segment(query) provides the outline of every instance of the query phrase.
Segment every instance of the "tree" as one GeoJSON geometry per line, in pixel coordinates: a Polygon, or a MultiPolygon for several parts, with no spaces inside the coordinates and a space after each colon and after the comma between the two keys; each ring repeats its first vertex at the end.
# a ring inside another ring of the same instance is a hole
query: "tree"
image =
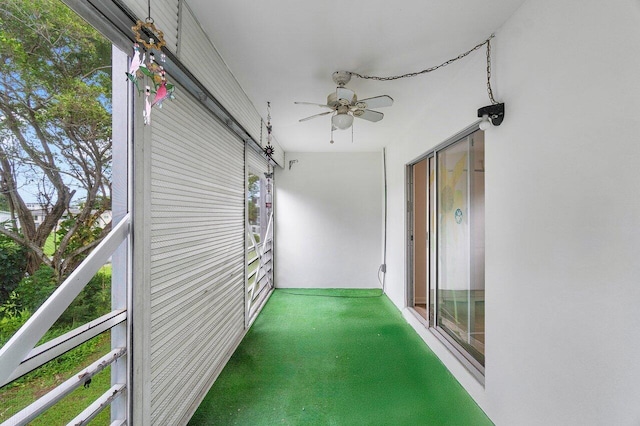
{"type": "Polygon", "coordinates": [[[32,275],[43,262],[53,268],[58,281],[63,279],[109,231],[110,224],[80,245],[72,243],[110,206],[102,201],[111,199],[111,44],[59,0],[3,0],[0,4],[0,193],[6,197],[10,212],[20,225],[20,230],[0,228],[0,232],[28,250],[26,271],[32,275]],[[44,254],[42,248],[49,235],[57,229],[59,222],[65,215],[73,219],[51,257],[44,254]],[[24,199],[32,191],[45,212],[43,222],[37,227],[24,199]],[[71,214],[70,209],[75,195],[85,197],[79,212],[71,214]]]}
{"type": "Polygon", "coordinates": [[[24,273],[25,266],[25,249],[6,237],[0,234],[0,265],[3,265],[0,269],[0,306],[8,299],[10,294],[18,285],[24,273]]]}
{"type": "Polygon", "coordinates": [[[9,204],[7,199],[5,195],[1,193],[0,194],[0,211],[8,211],[9,209],[9,204]]]}
{"type": "Polygon", "coordinates": [[[248,218],[250,224],[255,224],[257,221],[259,212],[257,204],[259,202],[260,190],[260,180],[259,176],[250,173],[248,177],[248,218]]]}

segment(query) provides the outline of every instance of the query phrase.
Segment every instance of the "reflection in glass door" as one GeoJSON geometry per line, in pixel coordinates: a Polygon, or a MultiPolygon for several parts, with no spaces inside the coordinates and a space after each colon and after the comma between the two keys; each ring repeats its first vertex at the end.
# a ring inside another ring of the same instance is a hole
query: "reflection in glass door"
{"type": "Polygon", "coordinates": [[[476,163],[483,163],[483,138],[470,136],[442,150],[437,153],[438,171],[438,240],[437,325],[459,344],[480,364],[484,365],[484,267],[480,268],[480,263],[484,264],[484,202],[484,169],[476,163]]]}
{"type": "Polygon", "coordinates": [[[413,307],[425,320],[469,362],[482,373],[484,366],[484,167],[484,132],[478,130],[435,151],[432,155],[412,165],[411,218],[411,255],[413,307]]]}

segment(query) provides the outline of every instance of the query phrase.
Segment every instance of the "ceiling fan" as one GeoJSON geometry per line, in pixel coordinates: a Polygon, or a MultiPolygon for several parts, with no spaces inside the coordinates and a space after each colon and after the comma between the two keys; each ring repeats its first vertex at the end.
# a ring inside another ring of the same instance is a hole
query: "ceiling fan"
{"type": "Polygon", "coordinates": [[[372,110],[371,108],[387,107],[393,105],[393,100],[390,96],[384,95],[358,100],[354,91],[344,87],[351,80],[351,73],[347,71],[335,71],[332,76],[333,80],[338,86],[334,92],[329,93],[326,104],[322,104],[306,102],[295,102],[295,104],[314,105],[331,109],[328,111],[314,115],[298,120],[301,122],[307,121],[317,117],[333,114],[332,119],[332,129],[348,129],[353,123],[354,117],[374,122],[380,121],[385,114],[372,110]]]}

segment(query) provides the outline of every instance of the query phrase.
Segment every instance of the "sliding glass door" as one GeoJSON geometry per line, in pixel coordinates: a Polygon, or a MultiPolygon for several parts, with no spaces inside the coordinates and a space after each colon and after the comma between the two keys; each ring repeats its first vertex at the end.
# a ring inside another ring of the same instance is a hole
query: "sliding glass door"
{"type": "Polygon", "coordinates": [[[412,175],[410,198],[412,225],[410,231],[413,280],[411,287],[414,308],[442,338],[466,360],[481,373],[484,369],[484,132],[478,130],[457,139],[435,150],[426,158],[411,165],[412,175]],[[426,313],[421,310],[420,299],[424,287],[426,313]]]}

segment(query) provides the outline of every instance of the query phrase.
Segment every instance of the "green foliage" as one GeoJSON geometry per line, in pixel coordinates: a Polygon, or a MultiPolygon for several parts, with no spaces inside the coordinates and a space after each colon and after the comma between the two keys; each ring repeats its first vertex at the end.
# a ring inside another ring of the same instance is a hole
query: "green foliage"
{"type": "Polygon", "coordinates": [[[255,197],[259,196],[260,190],[260,180],[259,176],[250,173],[248,177],[248,196],[251,197],[255,197]]]}
{"type": "Polygon", "coordinates": [[[9,205],[9,203],[5,195],[4,194],[0,194],[0,211],[8,211],[10,210],[9,205]]]}
{"type": "MultiPolygon", "coordinates": [[[[110,348],[110,333],[106,332],[88,341],[0,389],[0,399],[4,408],[0,411],[0,422],[4,421],[40,396],[47,390],[59,384],[106,353],[110,348]]],[[[4,345],[31,316],[30,310],[23,307],[24,304],[35,310],[56,287],[51,268],[42,265],[35,275],[22,280],[16,291],[11,293],[9,300],[0,307],[0,346],[4,345]],[[27,297],[22,297],[18,292],[22,292],[27,297]]],[[[49,341],[93,319],[110,311],[111,266],[105,266],[94,277],[58,321],[43,337],[38,344],[49,341]]],[[[86,407],[110,387],[110,382],[108,370],[94,377],[89,388],[80,388],[35,420],[32,424],[65,424],[80,412],[79,407],[86,407]]],[[[108,409],[105,414],[101,414],[99,424],[109,424],[108,409]]]]}
{"type": "MultiPolygon", "coordinates": [[[[33,275],[23,279],[4,304],[0,306],[0,323],[5,320],[4,325],[0,325],[0,341],[9,338],[23,324],[16,318],[24,318],[25,322],[30,315],[38,309],[57,287],[53,271],[49,266],[41,265],[40,269],[33,275]]],[[[111,311],[111,266],[105,266],[94,276],[53,326],[52,330],[65,330],[87,322],[111,311]]],[[[52,331],[55,335],[58,331],[52,331]]]]}
{"type": "Polygon", "coordinates": [[[94,276],[58,320],[54,326],[61,327],[69,325],[79,325],[92,320],[111,311],[111,267],[104,267],[94,276]]]}
{"type": "Polygon", "coordinates": [[[33,275],[23,278],[15,290],[19,297],[20,309],[24,309],[30,312],[35,312],[53,292],[57,287],[54,273],[52,268],[43,264],[33,275]]]}
{"type": "MultiPolygon", "coordinates": [[[[46,238],[69,207],[77,187],[79,196],[85,196],[87,208],[80,217],[84,220],[94,205],[100,205],[103,211],[110,208],[111,189],[112,152],[111,129],[112,96],[111,43],[79,17],[60,0],[0,0],[0,125],[0,143],[0,154],[0,170],[6,187],[20,187],[25,182],[38,182],[38,200],[48,205],[46,217],[37,230],[23,202],[0,198],[0,208],[5,200],[22,219],[22,237],[32,245],[43,247],[46,238]]],[[[62,279],[76,266],[76,256],[67,256],[72,250],[60,244],[53,254],[40,255],[33,250],[28,253],[27,271],[33,275],[42,261],[53,262],[62,279]]],[[[19,189],[14,195],[20,199],[24,194],[19,189]]],[[[76,241],[86,241],[86,235],[77,237],[76,241]]],[[[94,230],[90,224],[83,224],[88,230],[94,230]]]]}
{"type": "Polygon", "coordinates": [[[26,249],[4,236],[0,234],[0,304],[4,304],[8,300],[11,293],[18,285],[25,272],[26,266],[26,249]]]}
{"type": "Polygon", "coordinates": [[[59,0],[4,1],[0,10],[0,54],[3,59],[0,70],[6,77],[3,83],[16,101],[6,101],[15,116],[24,117],[24,124],[40,126],[48,132],[49,141],[54,141],[57,135],[63,146],[73,140],[109,140],[110,136],[111,46],[109,42],[59,0]],[[29,100],[22,104],[21,99],[29,100]],[[37,113],[34,120],[32,112],[37,113]]]}
{"type": "Polygon", "coordinates": [[[259,176],[250,173],[248,177],[248,218],[250,224],[255,224],[258,219],[259,210],[257,204],[259,202],[260,192],[260,180],[259,176]]]}
{"type": "Polygon", "coordinates": [[[57,244],[57,236],[55,233],[51,233],[48,237],[44,245],[43,250],[45,254],[46,255],[50,257],[55,253],[57,244]]]}
{"type": "Polygon", "coordinates": [[[13,318],[19,316],[21,310],[20,308],[21,304],[19,296],[16,291],[12,291],[9,296],[7,300],[0,306],[0,319],[5,317],[9,318],[13,318]]]}
{"type": "Polygon", "coordinates": [[[15,304],[12,306],[7,306],[10,302],[6,302],[1,307],[3,316],[0,319],[0,345],[4,345],[26,321],[30,318],[31,314],[28,310],[25,309],[19,310],[15,304]]]}
{"type": "MultiPolygon", "coordinates": [[[[55,360],[0,389],[0,401],[2,401],[2,410],[0,410],[0,422],[5,421],[47,391],[73,375],[108,352],[110,348],[110,333],[107,332],[83,344],[55,360]]],[[[82,410],[94,401],[110,387],[110,367],[93,377],[91,384],[88,388],[80,387],[68,396],[34,420],[30,425],[51,425],[66,424],[82,410]]],[[[90,423],[93,425],[110,425],[108,408],[90,423]]]]}
{"type": "MultiPolygon", "coordinates": [[[[93,217],[85,223],[79,223],[77,228],[69,240],[69,242],[63,249],[62,257],[67,257],[74,256],[74,252],[82,247],[99,239],[101,234],[102,228],[98,227],[96,221],[97,217],[93,217]]],[[[71,214],[67,219],[63,220],[59,225],[57,236],[58,241],[61,241],[76,224],[78,219],[71,214]]],[[[80,255],[76,255],[76,263],[81,262],[90,253],[87,252],[80,255]]]]}

